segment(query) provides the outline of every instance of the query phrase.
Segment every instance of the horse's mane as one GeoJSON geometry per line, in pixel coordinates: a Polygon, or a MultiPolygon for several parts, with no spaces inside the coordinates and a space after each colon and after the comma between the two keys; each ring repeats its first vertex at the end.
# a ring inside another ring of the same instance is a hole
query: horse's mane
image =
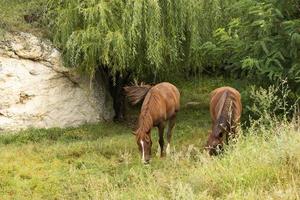
{"type": "Polygon", "coordinates": [[[157,92],[157,90],[151,90],[147,96],[146,96],[142,106],[141,112],[139,117],[138,128],[136,132],[136,133],[138,137],[142,137],[143,135],[141,134],[145,134],[149,132],[153,125],[153,119],[151,115],[151,112],[154,110],[158,110],[158,106],[160,105],[159,99],[160,99],[159,95],[157,92]]]}
{"type": "Polygon", "coordinates": [[[234,94],[230,92],[226,91],[222,96],[220,102],[221,100],[221,108],[219,112],[219,114],[217,118],[218,123],[228,123],[228,120],[230,120],[229,124],[230,122],[231,124],[231,120],[235,119],[235,111],[236,111],[238,106],[237,105],[237,100],[234,94]],[[230,119],[227,118],[229,117],[230,119]]]}
{"type": "Polygon", "coordinates": [[[224,91],[221,97],[218,101],[216,106],[218,110],[217,119],[218,119],[222,116],[224,108],[224,106],[226,102],[228,94],[228,91],[224,91]]]}

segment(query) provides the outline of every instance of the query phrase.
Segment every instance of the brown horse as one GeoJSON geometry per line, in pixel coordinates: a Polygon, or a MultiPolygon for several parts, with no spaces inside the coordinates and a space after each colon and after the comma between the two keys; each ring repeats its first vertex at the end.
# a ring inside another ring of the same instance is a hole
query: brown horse
{"type": "Polygon", "coordinates": [[[209,135],[206,147],[209,151],[209,155],[217,155],[219,150],[223,150],[224,138],[227,145],[229,137],[234,137],[236,134],[236,129],[239,122],[242,110],[241,98],[240,94],[236,89],[229,87],[222,87],[218,88],[211,92],[210,108],[210,112],[212,121],[212,131],[209,135]]]}
{"type": "Polygon", "coordinates": [[[165,124],[168,120],[167,139],[168,145],[167,143],[166,153],[169,154],[170,152],[170,142],[172,135],[172,129],[175,124],[176,114],[179,110],[180,106],[180,94],[177,88],[173,85],[167,82],[163,82],[153,86],[148,85],[134,86],[124,87],[125,93],[128,98],[133,105],[144,99],[139,117],[138,126],[137,130],[135,131],[136,139],[138,146],[142,156],[142,162],[146,164],[149,163],[151,155],[151,148],[152,144],[151,137],[151,131],[152,127],[158,127],[159,134],[160,156],[162,157],[164,154],[164,140],[163,136],[164,132],[165,124]]]}

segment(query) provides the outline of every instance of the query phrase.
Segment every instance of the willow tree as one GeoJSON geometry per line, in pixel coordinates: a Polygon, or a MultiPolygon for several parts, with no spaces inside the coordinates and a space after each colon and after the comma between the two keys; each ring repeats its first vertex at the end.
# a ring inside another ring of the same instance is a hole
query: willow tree
{"type": "Polygon", "coordinates": [[[203,57],[200,51],[200,46],[211,37],[213,31],[221,25],[228,16],[224,15],[224,8],[233,1],[213,0],[192,1],[188,0],[76,0],[59,1],[55,0],[49,0],[47,7],[48,11],[47,16],[55,44],[62,49],[67,65],[76,68],[83,73],[87,73],[93,78],[99,74],[108,79],[110,90],[114,100],[114,107],[118,118],[122,118],[122,106],[123,98],[121,94],[122,86],[134,78],[156,82],[164,77],[181,73],[188,74],[192,72],[201,72],[203,68],[203,57]]]}

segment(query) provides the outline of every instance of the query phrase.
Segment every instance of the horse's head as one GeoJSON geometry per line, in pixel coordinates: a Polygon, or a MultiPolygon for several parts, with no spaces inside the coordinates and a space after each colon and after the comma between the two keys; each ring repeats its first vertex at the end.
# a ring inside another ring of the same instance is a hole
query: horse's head
{"type": "Polygon", "coordinates": [[[223,151],[224,138],[226,137],[227,131],[223,124],[216,124],[213,128],[212,132],[209,133],[208,140],[205,148],[208,150],[210,155],[216,155],[223,151]]]}
{"type": "Polygon", "coordinates": [[[136,134],[136,136],[138,147],[141,153],[142,158],[142,162],[145,164],[149,164],[149,163],[151,156],[151,151],[152,143],[150,135],[150,133],[138,133],[140,134],[136,134]]]}

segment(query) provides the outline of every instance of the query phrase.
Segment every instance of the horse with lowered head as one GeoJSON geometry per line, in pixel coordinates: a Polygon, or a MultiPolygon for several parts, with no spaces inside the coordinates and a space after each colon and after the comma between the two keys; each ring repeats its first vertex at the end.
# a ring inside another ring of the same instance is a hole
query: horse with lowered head
{"type": "Polygon", "coordinates": [[[177,88],[173,85],[167,82],[163,82],[153,86],[147,85],[134,86],[130,86],[124,87],[125,93],[129,100],[133,105],[136,104],[144,99],[138,121],[138,128],[134,133],[136,136],[136,140],[140,151],[142,156],[142,161],[144,164],[148,164],[150,160],[152,143],[151,138],[151,131],[152,127],[158,127],[159,136],[160,154],[161,157],[164,156],[164,129],[167,121],[168,122],[167,137],[167,143],[166,153],[169,154],[170,152],[170,142],[172,135],[172,130],[175,124],[176,114],[179,110],[180,106],[180,94],[177,88]]]}
{"type": "Polygon", "coordinates": [[[223,150],[224,139],[226,144],[228,144],[228,140],[231,136],[232,139],[236,134],[236,129],[240,119],[242,110],[241,98],[240,94],[236,89],[229,87],[220,87],[211,92],[210,108],[210,112],[212,121],[212,130],[209,135],[207,143],[206,148],[209,152],[210,155],[217,155],[219,151],[223,150]]]}

